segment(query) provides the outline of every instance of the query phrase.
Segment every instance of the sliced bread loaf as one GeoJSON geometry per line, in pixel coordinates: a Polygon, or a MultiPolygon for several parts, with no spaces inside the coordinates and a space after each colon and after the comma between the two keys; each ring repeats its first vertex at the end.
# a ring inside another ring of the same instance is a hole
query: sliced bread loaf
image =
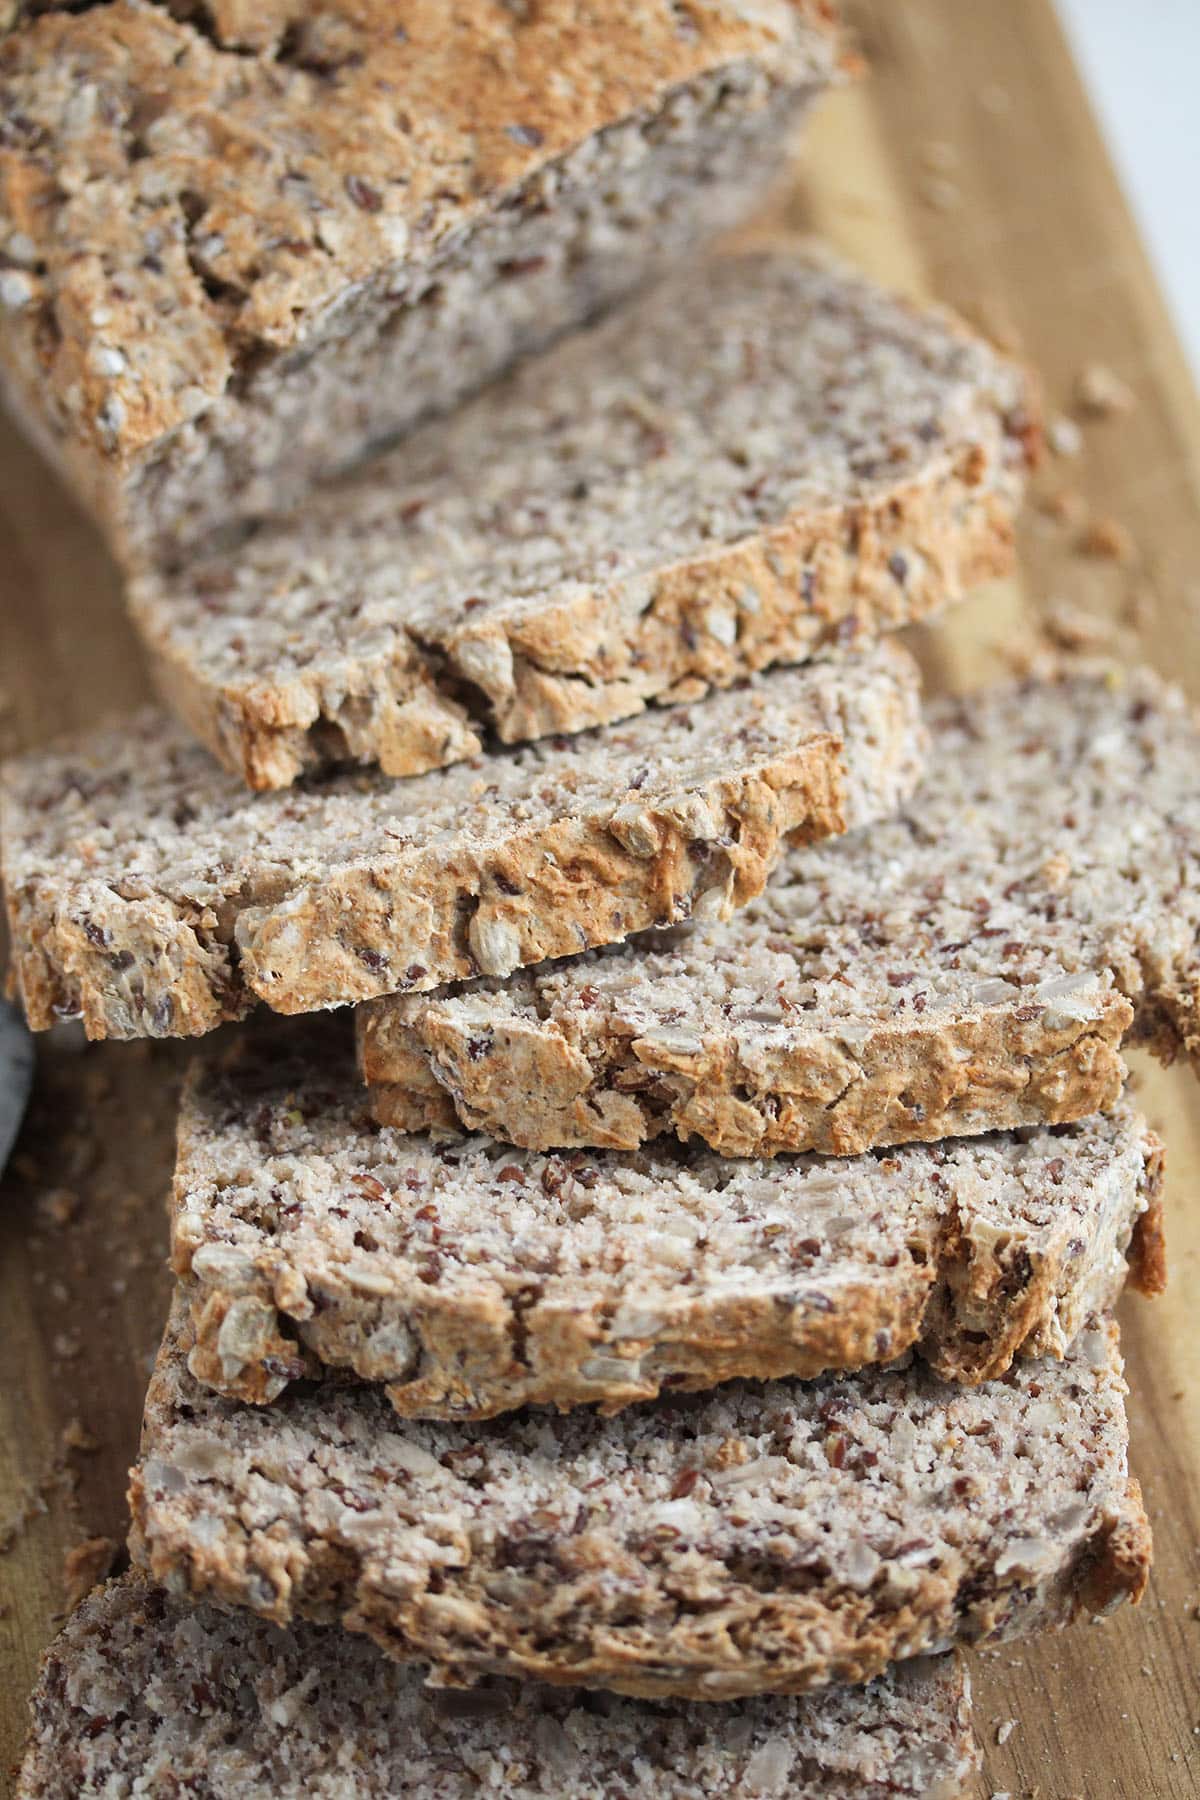
{"type": "Polygon", "coordinates": [[[0,788],[0,854],[18,987],[31,1025],[43,1029],[61,1014],[81,1014],[90,1036],[190,1036],[245,1013],[258,998],[284,1013],[307,1011],[484,971],[494,975],[696,912],[715,917],[757,893],[789,833],[810,840],[890,811],[914,785],[924,749],[915,664],[887,643],[868,656],[781,672],[687,708],[656,710],[630,722],[401,781],[352,773],[255,799],[167,717],[154,713],[8,764],[0,788]]]}
{"type": "Polygon", "coordinates": [[[1161,1285],[1161,1147],[1130,1106],[1083,1124],[844,1160],[726,1161],[701,1148],[535,1155],[479,1137],[434,1143],[376,1127],[331,1034],[314,1032],[292,1055],[243,1051],[193,1070],[181,1108],[172,1216],[172,1253],[195,1334],[188,1367],[205,1385],[244,1401],[271,1402],[294,1380],[332,1364],[385,1387],[392,1405],[405,1417],[481,1418],[531,1402],[618,1408],[670,1388],[697,1389],[736,1377],[808,1376],[892,1359],[916,1344],[940,1375],[975,1382],[1004,1373],[1016,1355],[1062,1354],[1088,1317],[1114,1303],[1128,1271],[1145,1290],[1161,1285]]]}
{"type": "Polygon", "coordinates": [[[1016,1364],[1006,1379],[971,1389],[943,1383],[918,1364],[808,1382],[737,1385],[629,1409],[613,1420],[579,1409],[561,1416],[530,1410],[493,1423],[399,1423],[380,1390],[326,1383],[296,1389],[265,1409],[217,1398],[188,1373],[185,1310],[178,1304],[150,1384],[140,1460],[131,1477],[134,1559],[174,1592],[241,1604],[281,1624],[302,1616],[368,1633],[399,1660],[426,1662],[452,1683],[500,1673],[655,1697],[729,1698],[871,1679],[890,1662],[953,1644],[1024,1636],[1141,1595],[1149,1563],[1149,1527],[1128,1471],[1124,1387],[1115,1327],[1087,1327],[1066,1360],[1016,1364]]]}
{"type": "Polygon", "coordinates": [[[48,1653],[32,1702],[32,1731],[16,1790],[17,1800],[76,1800],[79,1795],[189,1794],[201,1800],[350,1800],[470,1800],[501,1794],[513,1800],[758,1800],[785,1794],[793,1800],[950,1800],[979,1763],[970,1727],[970,1687],[958,1658],[918,1659],[861,1688],[835,1688],[792,1700],[747,1699],[724,1709],[677,1703],[642,1703],[545,1687],[496,1683],[467,1692],[424,1688],[417,1676],[335,1629],[302,1625],[285,1632],[249,1616],[180,1604],[134,1574],[95,1591],[72,1616],[48,1653]]]}
{"type": "Polygon", "coordinates": [[[513,359],[601,309],[749,211],[775,174],[796,121],[836,74],[840,51],[831,0],[537,0],[405,0],[402,25],[388,0],[157,5],[116,0],[108,5],[50,12],[0,42],[0,109],[8,127],[0,185],[0,364],[15,408],[66,471],[125,557],[164,559],[230,521],[300,497],[307,486],[431,410],[444,409],[513,359]]]}
{"type": "Polygon", "coordinates": [[[1026,378],[941,314],[919,312],[794,248],[722,256],[683,271],[626,312],[569,342],[235,550],[195,562],[176,578],[147,577],[131,596],[165,692],[215,754],[256,788],[285,785],[307,768],[350,758],[405,775],[476,753],[488,729],[508,743],[634,715],[653,697],[687,697],[778,661],[803,660],[819,645],[917,618],[1005,567],[1033,431],[1026,378]]]}
{"type": "Polygon", "coordinates": [[[840,844],[787,858],[765,893],[730,926],[706,925],[519,976],[506,991],[480,983],[453,994],[370,1009],[361,1020],[361,1059],[382,1119],[405,1128],[463,1123],[535,1148],[594,1144],[629,1148],[662,1131],[698,1136],[724,1154],[770,1155],[785,1149],[851,1154],[879,1145],[1083,1117],[1114,1102],[1123,1078],[1119,1046],[1128,1029],[1163,1058],[1200,1052],[1200,734],[1181,696],[1143,669],[1125,677],[1073,673],[1051,681],[1005,685],[935,707],[930,776],[898,816],[840,844]]]}

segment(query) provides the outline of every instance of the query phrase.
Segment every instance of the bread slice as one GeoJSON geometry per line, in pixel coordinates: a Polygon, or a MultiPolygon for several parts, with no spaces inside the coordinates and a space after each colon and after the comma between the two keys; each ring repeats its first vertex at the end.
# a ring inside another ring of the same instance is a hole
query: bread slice
{"type": "Polygon", "coordinates": [[[290,1056],[271,1046],[196,1065],[182,1099],[172,1213],[172,1255],[196,1336],[188,1367],[206,1386],[248,1402],[272,1402],[291,1382],[332,1364],[385,1387],[392,1405],[404,1417],[482,1418],[532,1402],[617,1409],[668,1388],[699,1389],[736,1377],[808,1376],[892,1359],[916,1344],[944,1378],[976,1382],[1004,1374],[1015,1356],[1062,1355],[1087,1318],[1114,1303],[1127,1275],[1150,1292],[1162,1284],[1161,1147],[1131,1106],[1081,1124],[842,1160],[724,1161],[703,1148],[534,1155],[479,1137],[449,1143],[375,1128],[339,1042],[315,1033],[290,1056]]]}
{"type": "Polygon", "coordinates": [[[427,1689],[414,1672],[386,1661],[373,1647],[330,1628],[303,1625],[286,1632],[248,1616],[183,1605],[134,1574],[96,1590],[76,1611],[49,1650],[32,1702],[32,1728],[15,1800],[72,1800],[79,1794],[184,1792],[214,1800],[369,1798],[373,1800],[476,1800],[480,1793],[539,1800],[712,1800],[785,1794],[792,1800],[949,1800],[978,1766],[966,1670],[956,1657],[917,1659],[863,1688],[832,1688],[802,1699],[741,1701],[728,1708],[634,1701],[501,1682],[469,1692],[427,1689]]]}
{"type": "Polygon", "coordinates": [[[804,1383],[740,1384],[629,1409],[616,1419],[527,1411],[492,1423],[400,1424],[379,1389],[315,1384],[258,1409],[214,1396],[188,1373],[185,1311],[178,1303],[148,1393],[140,1462],[131,1476],[134,1560],[174,1592],[243,1605],[279,1623],[306,1617],[367,1633],[398,1659],[428,1663],[450,1683],[500,1673],[652,1697],[726,1698],[871,1679],[891,1661],[955,1644],[1026,1636],[1141,1595],[1150,1561],[1149,1529],[1127,1463],[1124,1387],[1115,1326],[1085,1328],[1066,1360],[1016,1364],[1005,1380],[970,1389],[943,1383],[917,1364],[804,1383]]]}
{"type": "Polygon", "coordinates": [[[21,28],[3,43],[4,118],[12,122],[0,184],[0,364],[13,406],[82,493],[124,558],[160,562],[235,520],[282,504],[425,413],[447,408],[511,361],[613,302],[752,209],[776,175],[796,123],[837,74],[841,51],[831,0],[688,0],[537,0],[405,0],[402,26],[386,0],[334,0],[322,6],[114,2],[98,8],[56,11],[21,28]]]}
{"type": "Polygon", "coordinates": [[[217,756],[254,787],[277,787],[332,759],[366,761],[403,776],[477,753],[488,730],[510,743],[635,715],[652,697],[679,697],[930,612],[1010,563],[1012,523],[1030,451],[1033,404],[1024,375],[940,313],[920,312],[794,247],[724,256],[684,269],[629,310],[568,342],[234,550],[196,561],[175,577],[148,576],[131,592],[165,694],[217,756]]]}
{"type": "Polygon", "coordinates": [[[809,841],[890,811],[916,782],[924,750],[915,664],[901,649],[883,644],[871,656],[781,672],[685,709],[659,710],[629,722],[399,782],[351,773],[254,799],[166,716],[154,713],[9,763],[0,788],[0,857],[13,942],[15,983],[34,1028],[79,1013],[92,1037],[190,1036],[245,1013],[258,998],[282,1013],[303,1012],[485,971],[494,975],[694,913],[716,917],[757,893],[790,833],[809,841]]]}
{"type": "Polygon", "coordinates": [[[537,1148],[589,1145],[631,1148],[663,1131],[699,1137],[724,1155],[770,1155],[786,1150],[855,1155],[873,1146],[1081,1118],[1114,1104],[1124,1074],[1118,1047],[1129,1031],[1165,1059],[1200,1051],[1200,735],[1183,698],[1144,669],[1001,685],[933,708],[930,777],[896,817],[839,844],[786,859],[767,891],[733,923],[647,938],[623,950],[533,971],[501,991],[491,984],[368,1010],[361,1022],[361,1059],[382,1119],[400,1127],[464,1125],[537,1148]]]}

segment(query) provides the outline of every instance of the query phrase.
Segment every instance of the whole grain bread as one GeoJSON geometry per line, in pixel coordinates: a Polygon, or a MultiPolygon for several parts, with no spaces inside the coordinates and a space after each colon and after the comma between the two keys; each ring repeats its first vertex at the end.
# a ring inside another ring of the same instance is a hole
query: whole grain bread
{"type": "Polygon", "coordinates": [[[886,642],[869,657],[812,664],[714,695],[696,707],[656,710],[629,722],[432,772],[405,782],[353,772],[253,798],[167,717],[155,712],[9,763],[0,782],[0,858],[12,937],[14,983],[35,1029],[78,1013],[92,1037],[190,1036],[245,1013],[258,998],[282,1013],[308,1011],[484,971],[497,974],[696,912],[716,917],[758,892],[789,834],[811,840],[891,811],[918,777],[924,748],[915,664],[886,642]]]}
{"type": "Polygon", "coordinates": [[[349,758],[404,776],[475,753],[489,730],[508,743],[632,716],[654,697],[693,698],[704,687],[923,615],[1005,568],[1034,426],[1026,378],[940,313],[920,312],[794,247],[722,255],[682,270],[631,308],[556,349],[231,551],[196,560],[177,576],[148,576],[132,589],[132,603],[166,694],[216,756],[256,788],[285,785],[306,769],[349,758]]]}
{"type": "Polygon", "coordinates": [[[1124,1390],[1115,1326],[1086,1327],[1065,1360],[1015,1364],[1005,1380],[969,1389],[941,1382],[919,1364],[813,1381],[728,1385],[708,1394],[671,1397],[605,1420],[582,1408],[561,1416],[530,1410],[488,1423],[400,1423],[380,1390],[319,1381],[258,1409],[212,1395],[187,1370],[190,1336],[178,1302],[147,1395],[141,1459],[131,1476],[134,1560],[173,1592],[242,1605],[281,1624],[303,1617],[367,1633],[398,1660],[426,1662],[451,1685],[496,1673],[655,1697],[718,1699],[871,1679],[891,1661],[964,1643],[1030,1635],[1141,1595],[1150,1559],[1149,1527],[1128,1469],[1124,1390]]]}
{"type": "Polygon", "coordinates": [[[406,0],[401,25],[389,0],[162,5],[116,0],[110,5],[50,12],[0,41],[0,110],[9,126],[0,184],[0,366],[12,405],[73,483],[126,560],[165,560],[233,520],[299,499],[307,487],[428,412],[446,408],[513,360],[614,301],[747,213],[776,174],[795,123],[836,74],[842,50],[829,0],[538,0],[406,0]]]}
{"type": "Polygon", "coordinates": [[[301,1625],[287,1632],[246,1615],[182,1605],[134,1574],[95,1591],[72,1616],[47,1655],[32,1701],[32,1727],[16,1800],[75,1800],[79,1796],[185,1792],[202,1800],[349,1800],[475,1800],[483,1793],[530,1800],[730,1800],[785,1795],[794,1800],[950,1800],[979,1765],[970,1725],[970,1685],[959,1658],[926,1658],[895,1668],[865,1688],[835,1688],[792,1700],[747,1699],[722,1709],[677,1703],[649,1703],[501,1682],[466,1692],[424,1688],[416,1675],[335,1629],[301,1625]]]}
{"type": "Polygon", "coordinates": [[[1182,696],[1149,673],[1076,672],[1045,681],[1010,683],[932,708],[930,776],[897,816],[838,844],[786,858],[765,893],[734,922],[645,938],[623,950],[536,969],[501,991],[493,984],[367,1010],[361,1021],[361,1059],[382,1119],[401,1127],[466,1125],[536,1148],[590,1144],[627,1148],[664,1131],[698,1136],[723,1154],[764,1156],[791,1149],[853,1155],[873,1146],[1080,1118],[1114,1103],[1124,1075],[1119,1048],[1128,1031],[1164,1059],[1200,1052],[1200,735],[1182,696]]]}
{"type": "Polygon", "coordinates": [[[668,1389],[698,1389],[737,1377],[807,1376],[889,1360],[916,1345],[943,1378],[977,1382],[1004,1374],[1015,1356],[1062,1355],[1087,1318],[1115,1302],[1127,1275],[1149,1292],[1162,1285],[1161,1148],[1131,1105],[1081,1124],[842,1160],[726,1161],[701,1148],[535,1155],[483,1138],[434,1142],[375,1127],[339,1036],[323,1030],[285,1054],[265,1045],[196,1063],[182,1100],[172,1211],[172,1256],[195,1334],[188,1367],[206,1385],[245,1402],[272,1402],[294,1381],[333,1365],[383,1385],[394,1408],[408,1418],[482,1418],[532,1402],[615,1410],[668,1389]]]}

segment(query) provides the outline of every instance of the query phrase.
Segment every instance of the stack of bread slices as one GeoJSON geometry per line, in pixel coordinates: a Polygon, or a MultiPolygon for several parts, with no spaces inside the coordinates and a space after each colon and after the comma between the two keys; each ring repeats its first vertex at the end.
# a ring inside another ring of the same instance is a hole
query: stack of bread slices
{"type": "Polygon", "coordinates": [[[716,240],[763,200],[801,116],[848,62],[826,0],[335,0],[323,10],[117,1],[81,11],[20,8],[0,51],[7,143],[0,181],[0,369],[10,403],[93,511],[117,555],[166,706],[20,759],[4,771],[0,842],[15,988],[35,1029],[75,1017],[91,1038],[191,1037],[246,1020],[198,1058],[183,1097],[169,1233],[176,1284],[130,1484],[132,1572],[88,1597],[49,1651],[20,1794],[684,1796],[953,1796],[976,1768],[961,1647],[1051,1630],[1141,1595],[1151,1547],[1128,1449],[1116,1297],[1162,1286],[1161,1148],[1125,1091],[1124,1040],[1173,1056],[1200,1044],[1200,821],[1194,720],[1149,672],[1069,670],[921,708],[916,665],[890,634],[1005,570],[1038,422],[1029,377],[942,312],[917,310],[791,239],[716,240]]]}

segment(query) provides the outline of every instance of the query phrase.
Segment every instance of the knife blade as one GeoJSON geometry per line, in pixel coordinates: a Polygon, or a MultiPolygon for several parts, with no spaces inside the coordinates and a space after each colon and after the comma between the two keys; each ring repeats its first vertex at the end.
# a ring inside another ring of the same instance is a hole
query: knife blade
{"type": "Polygon", "coordinates": [[[4,1167],[19,1131],[31,1090],[34,1068],[34,1049],[32,1036],[19,1013],[8,1002],[0,1001],[0,1172],[4,1167]]]}

